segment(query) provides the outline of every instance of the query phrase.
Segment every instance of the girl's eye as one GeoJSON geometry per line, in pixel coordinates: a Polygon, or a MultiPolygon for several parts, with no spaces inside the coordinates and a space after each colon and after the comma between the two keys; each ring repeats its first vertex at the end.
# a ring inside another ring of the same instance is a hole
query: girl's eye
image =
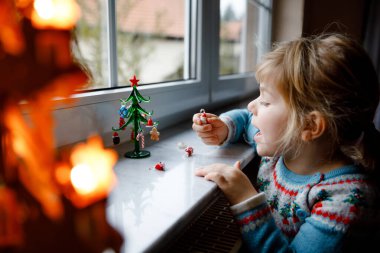
{"type": "Polygon", "coordinates": [[[263,101],[258,102],[261,104],[259,105],[268,106],[271,104],[263,101]]]}

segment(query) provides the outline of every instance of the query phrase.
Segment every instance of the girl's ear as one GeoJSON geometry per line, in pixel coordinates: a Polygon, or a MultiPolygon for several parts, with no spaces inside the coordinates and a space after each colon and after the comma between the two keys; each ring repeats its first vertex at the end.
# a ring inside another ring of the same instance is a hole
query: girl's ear
{"type": "Polygon", "coordinates": [[[314,140],[321,136],[325,131],[326,129],[326,120],[323,114],[318,111],[311,111],[307,116],[306,122],[307,122],[302,132],[301,136],[303,141],[309,142],[314,140]]]}

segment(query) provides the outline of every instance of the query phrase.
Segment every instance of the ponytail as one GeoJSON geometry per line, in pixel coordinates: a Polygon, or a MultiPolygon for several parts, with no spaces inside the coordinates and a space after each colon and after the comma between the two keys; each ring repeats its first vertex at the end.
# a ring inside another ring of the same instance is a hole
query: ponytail
{"type": "Polygon", "coordinates": [[[350,158],[359,165],[367,170],[371,173],[380,173],[380,172],[375,172],[375,170],[380,170],[379,165],[380,167],[380,133],[375,127],[373,123],[369,123],[363,130],[361,134],[354,144],[346,145],[341,145],[340,149],[343,154],[350,158]]]}

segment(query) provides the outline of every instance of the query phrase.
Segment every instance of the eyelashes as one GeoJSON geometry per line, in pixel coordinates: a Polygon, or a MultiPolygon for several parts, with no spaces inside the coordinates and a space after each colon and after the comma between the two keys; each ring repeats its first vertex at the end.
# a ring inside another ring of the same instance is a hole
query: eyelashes
{"type": "Polygon", "coordinates": [[[269,106],[270,104],[270,103],[263,101],[259,101],[259,104],[265,106],[269,106]]]}

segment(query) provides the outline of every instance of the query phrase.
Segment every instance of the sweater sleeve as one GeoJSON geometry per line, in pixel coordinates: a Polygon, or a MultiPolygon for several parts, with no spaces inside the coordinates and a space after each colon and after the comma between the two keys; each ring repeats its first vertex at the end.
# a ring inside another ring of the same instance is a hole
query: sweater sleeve
{"type": "Polygon", "coordinates": [[[229,131],[228,136],[226,140],[222,145],[236,142],[240,140],[243,140],[250,145],[256,148],[256,146],[253,137],[259,130],[253,126],[251,122],[253,115],[246,109],[236,109],[224,113],[220,115],[221,120],[228,126],[229,131]]]}
{"type": "Polygon", "coordinates": [[[339,251],[344,233],[327,229],[317,225],[307,218],[297,234],[292,240],[289,240],[281,231],[276,224],[271,212],[270,208],[267,203],[263,203],[251,209],[235,215],[235,219],[241,228],[242,236],[246,249],[250,252],[339,252],[339,251]]]}

